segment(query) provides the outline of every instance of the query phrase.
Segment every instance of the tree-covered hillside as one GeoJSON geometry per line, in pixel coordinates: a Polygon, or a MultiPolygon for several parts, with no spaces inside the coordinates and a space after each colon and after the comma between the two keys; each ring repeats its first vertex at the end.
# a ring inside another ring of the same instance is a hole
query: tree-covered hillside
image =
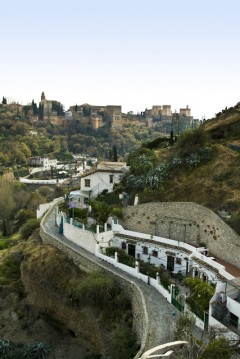
{"type": "Polygon", "coordinates": [[[1,104],[0,109],[0,166],[26,165],[28,161],[28,158],[32,156],[45,156],[61,158],[70,154],[83,153],[100,158],[108,159],[110,149],[114,146],[116,146],[118,154],[121,157],[140,146],[143,142],[148,140],[159,134],[144,127],[129,126],[122,129],[113,129],[108,126],[105,126],[95,131],[86,119],[85,123],[73,119],[66,122],[65,126],[54,125],[44,121],[39,120],[32,123],[24,107],[18,110],[13,106],[1,104]]]}

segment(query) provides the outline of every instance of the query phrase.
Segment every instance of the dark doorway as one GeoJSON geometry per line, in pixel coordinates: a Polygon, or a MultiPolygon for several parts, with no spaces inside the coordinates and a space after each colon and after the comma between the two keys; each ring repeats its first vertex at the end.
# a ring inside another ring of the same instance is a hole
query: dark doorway
{"type": "Polygon", "coordinates": [[[172,271],[174,271],[174,261],[175,257],[171,256],[167,256],[167,270],[172,271]]]}
{"type": "Polygon", "coordinates": [[[230,312],[229,323],[229,324],[235,328],[238,328],[238,317],[234,314],[230,312]]]}
{"type": "Polygon", "coordinates": [[[128,244],[128,255],[130,255],[134,257],[135,259],[135,245],[133,244],[128,244]]]}
{"type": "Polygon", "coordinates": [[[189,265],[189,263],[187,259],[186,261],[186,277],[188,275],[189,265]]]}

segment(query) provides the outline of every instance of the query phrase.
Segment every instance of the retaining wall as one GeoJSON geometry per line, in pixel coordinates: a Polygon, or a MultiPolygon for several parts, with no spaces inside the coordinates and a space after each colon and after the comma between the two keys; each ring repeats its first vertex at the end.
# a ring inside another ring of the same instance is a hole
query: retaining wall
{"type": "Polygon", "coordinates": [[[123,227],[128,230],[156,235],[162,237],[169,238],[188,243],[195,246],[205,245],[213,255],[230,263],[240,268],[240,237],[216,214],[212,210],[197,204],[190,202],[159,202],[155,203],[151,202],[134,206],[129,206],[123,210],[124,218],[123,223],[123,227]]]}

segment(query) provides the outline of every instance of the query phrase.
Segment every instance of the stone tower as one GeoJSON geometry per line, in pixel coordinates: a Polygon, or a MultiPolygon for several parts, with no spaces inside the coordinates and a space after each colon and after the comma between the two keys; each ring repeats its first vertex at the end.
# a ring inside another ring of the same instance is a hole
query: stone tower
{"type": "Polygon", "coordinates": [[[42,92],[41,97],[41,102],[45,101],[46,100],[44,92],[42,92]]]}

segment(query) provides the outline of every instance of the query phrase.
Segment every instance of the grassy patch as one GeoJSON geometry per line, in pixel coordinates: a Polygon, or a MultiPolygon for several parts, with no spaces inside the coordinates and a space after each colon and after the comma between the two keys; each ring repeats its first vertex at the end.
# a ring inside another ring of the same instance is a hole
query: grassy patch
{"type": "Polygon", "coordinates": [[[20,265],[19,261],[9,256],[10,257],[5,258],[0,265],[0,285],[7,285],[14,281],[16,281],[20,279],[21,274],[20,269],[20,265]]]}
{"type": "Polygon", "coordinates": [[[80,281],[77,285],[72,288],[72,297],[78,304],[85,305],[89,305],[96,306],[102,309],[108,303],[115,297],[117,293],[117,289],[116,285],[114,281],[111,277],[104,274],[100,272],[96,271],[91,273],[85,278],[80,281]]]}

